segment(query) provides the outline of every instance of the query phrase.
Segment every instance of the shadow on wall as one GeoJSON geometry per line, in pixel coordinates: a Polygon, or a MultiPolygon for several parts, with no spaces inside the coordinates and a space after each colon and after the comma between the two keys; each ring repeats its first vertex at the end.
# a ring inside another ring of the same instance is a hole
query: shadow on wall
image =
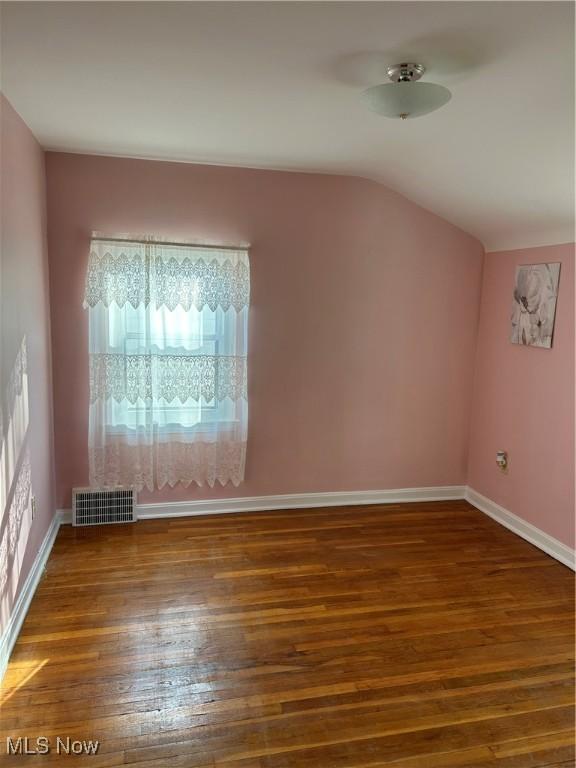
{"type": "Polygon", "coordinates": [[[1,512],[0,527],[0,634],[5,630],[16,592],[25,551],[32,523],[30,450],[28,442],[29,416],[28,381],[26,341],[25,336],[22,341],[0,403],[0,508],[1,512]]]}

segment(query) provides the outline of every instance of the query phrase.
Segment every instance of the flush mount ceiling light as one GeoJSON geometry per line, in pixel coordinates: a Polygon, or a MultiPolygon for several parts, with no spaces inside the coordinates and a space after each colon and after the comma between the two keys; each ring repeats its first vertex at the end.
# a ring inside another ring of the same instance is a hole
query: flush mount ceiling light
{"type": "Polygon", "coordinates": [[[387,74],[392,82],[374,86],[364,91],[362,95],[370,109],[386,117],[405,119],[418,117],[439,109],[451,99],[451,92],[443,86],[427,82],[418,82],[425,70],[423,64],[403,63],[387,67],[387,74]]]}

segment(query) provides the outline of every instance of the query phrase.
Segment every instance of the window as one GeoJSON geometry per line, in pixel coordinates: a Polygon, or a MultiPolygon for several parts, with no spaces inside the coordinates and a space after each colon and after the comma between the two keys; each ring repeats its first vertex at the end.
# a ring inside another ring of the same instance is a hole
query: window
{"type": "Polygon", "coordinates": [[[203,428],[205,430],[236,418],[233,400],[229,397],[219,398],[207,396],[190,397],[190,382],[184,379],[194,376],[194,369],[201,365],[206,387],[217,389],[219,370],[223,364],[219,357],[226,355],[227,343],[233,332],[222,312],[198,312],[195,308],[185,311],[180,305],[171,311],[164,306],[133,309],[130,305],[121,309],[114,305],[107,308],[101,322],[96,324],[95,335],[98,339],[98,326],[107,328],[106,337],[98,346],[106,355],[107,375],[116,378],[117,395],[108,399],[108,407],[103,411],[109,427],[136,429],[146,418],[158,428],[168,431],[203,428]],[[144,382],[149,382],[150,392],[147,398],[143,389],[144,382]]]}
{"type": "Polygon", "coordinates": [[[247,426],[247,331],[249,292],[249,267],[247,251],[205,248],[156,242],[94,240],[92,244],[84,301],[89,313],[90,392],[89,433],[91,483],[95,485],[125,484],[151,488],[180,483],[238,483],[243,479],[247,426]]]}

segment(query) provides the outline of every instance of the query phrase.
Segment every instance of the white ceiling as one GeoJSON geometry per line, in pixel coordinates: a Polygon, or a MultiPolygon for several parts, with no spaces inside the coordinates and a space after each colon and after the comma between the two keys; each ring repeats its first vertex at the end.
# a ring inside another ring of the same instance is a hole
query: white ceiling
{"type": "Polygon", "coordinates": [[[478,237],[490,251],[574,240],[574,8],[571,2],[378,2],[264,3],[68,2],[58,3],[2,2],[2,89],[46,149],[358,175],[377,179],[478,237]],[[358,97],[363,87],[385,81],[384,66],[404,59],[422,62],[429,68],[424,78],[446,85],[454,93],[450,103],[434,114],[408,121],[388,120],[369,112],[358,97]]]}

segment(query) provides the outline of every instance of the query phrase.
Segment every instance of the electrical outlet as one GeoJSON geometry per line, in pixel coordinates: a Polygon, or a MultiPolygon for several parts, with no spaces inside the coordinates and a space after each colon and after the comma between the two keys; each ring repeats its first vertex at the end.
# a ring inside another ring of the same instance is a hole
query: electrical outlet
{"type": "Polygon", "coordinates": [[[36,515],[36,500],[35,496],[31,496],[31,506],[32,520],[34,520],[36,515]]]}
{"type": "Polygon", "coordinates": [[[502,472],[506,473],[508,469],[508,453],[502,450],[498,450],[496,456],[496,463],[498,467],[502,472]]]}

